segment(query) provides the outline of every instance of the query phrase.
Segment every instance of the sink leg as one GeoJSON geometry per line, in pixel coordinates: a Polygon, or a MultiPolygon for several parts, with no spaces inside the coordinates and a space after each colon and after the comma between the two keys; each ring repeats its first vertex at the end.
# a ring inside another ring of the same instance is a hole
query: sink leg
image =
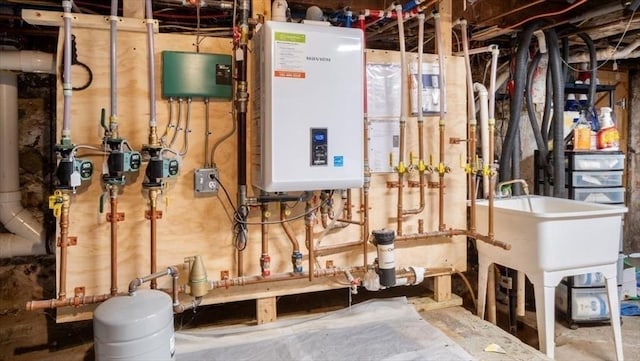
{"type": "Polygon", "coordinates": [[[479,256],[478,284],[477,312],[477,315],[482,319],[484,319],[485,311],[485,307],[487,295],[487,291],[488,269],[489,265],[484,257],[479,256]]]}
{"type": "Polygon", "coordinates": [[[614,274],[614,277],[606,277],[606,286],[607,290],[610,314],[610,318],[613,331],[616,355],[617,361],[623,361],[624,359],[622,345],[622,341],[620,319],[620,315],[619,300],[617,288],[617,279],[614,274]]]}
{"type": "Polygon", "coordinates": [[[554,306],[555,300],[555,287],[551,286],[543,286],[543,282],[534,283],[537,325],[540,351],[545,352],[548,357],[554,359],[554,345],[555,310],[554,306]]]}

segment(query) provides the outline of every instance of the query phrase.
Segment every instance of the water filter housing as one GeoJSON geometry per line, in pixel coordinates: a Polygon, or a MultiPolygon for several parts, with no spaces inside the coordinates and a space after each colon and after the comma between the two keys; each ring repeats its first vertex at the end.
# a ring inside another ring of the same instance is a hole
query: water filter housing
{"type": "Polygon", "coordinates": [[[252,97],[252,169],[253,185],[267,192],[277,192],[353,188],[361,187],[363,183],[363,123],[364,74],[363,35],[360,29],[332,27],[327,23],[302,24],[267,21],[261,28],[254,39],[252,97]]]}

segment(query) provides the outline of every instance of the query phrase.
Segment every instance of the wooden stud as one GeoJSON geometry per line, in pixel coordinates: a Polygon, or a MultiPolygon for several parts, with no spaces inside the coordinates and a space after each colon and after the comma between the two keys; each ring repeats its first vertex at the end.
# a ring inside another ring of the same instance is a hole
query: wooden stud
{"type": "MultiPolygon", "coordinates": [[[[22,18],[28,23],[32,25],[57,26],[63,26],[63,13],[28,9],[22,9],[22,18]]],[[[91,15],[87,14],[73,13],[72,20],[72,26],[87,29],[110,29],[109,17],[98,15],[91,15]]],[[[146,24],[142,19],[124,18],[120,18],[118,25],[118,31],[146,32],[146,24]]],[[[158,33],[158,22],[154,19],[154,32],[158,33]]]]}
{"type": "Polygon", "coordinates": [[[273,322],[276,320],[277,316],[276,297],[269,297],[267,298],[260,298],[256,300],[256,312],[257,324],[261,324],[273,322]]]}
{"type": "Polygon", "coordinates": [[[441,275],[443,276],[438,276],[434,278],[434,301],[439,302],[449,301],[451,298],[451,275],[441,275]]]}
{"type": "Polygon", "coordinates": [[[145,0],[123,0],[123,16],[130,18],[141,18],[141,19],[145,18],[145,0]]]}
{"type": "Polygon", "coordinates": [[[440,15],[441,23],[441,30],[442,32],[441,37],[443,41],[443,47],[445,56],[451,55],[452,49],[452,0],[443,0],[438,3],[438,11],[440,15]]]}

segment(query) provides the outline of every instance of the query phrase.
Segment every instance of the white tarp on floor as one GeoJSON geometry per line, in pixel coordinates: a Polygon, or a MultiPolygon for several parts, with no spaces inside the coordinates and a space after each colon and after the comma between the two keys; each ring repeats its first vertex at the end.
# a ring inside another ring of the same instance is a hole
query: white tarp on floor
{"type": "Polygon", "coordinates": [[[234,360],[303,361],[338,360],[386,360],[390,361],[403,360],[475,360],[467,352],[440,331],[423,320],[405,298],[395,298],[366,301],[350,308],[329,313],[279,321],[256,326],[237,326],[181,331],[176,333],[176,357],[177,361],[196,360],[234,360]]]}

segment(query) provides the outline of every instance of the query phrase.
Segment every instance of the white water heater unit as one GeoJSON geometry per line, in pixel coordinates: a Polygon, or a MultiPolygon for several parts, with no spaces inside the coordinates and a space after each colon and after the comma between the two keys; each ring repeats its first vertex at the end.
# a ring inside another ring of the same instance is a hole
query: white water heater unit
{"type": "Polygon", "coordinates": [[[354,188],[361,187],[363,183],[363,132],[364,62],[363,35],[361,29],[333,27],[326,23],[303,24],[267,21],[256,35],[252,52],[254,73],[252,91],[253,106],[252,161],[253,185],[265,191],[274,192],[354,188]]]}

